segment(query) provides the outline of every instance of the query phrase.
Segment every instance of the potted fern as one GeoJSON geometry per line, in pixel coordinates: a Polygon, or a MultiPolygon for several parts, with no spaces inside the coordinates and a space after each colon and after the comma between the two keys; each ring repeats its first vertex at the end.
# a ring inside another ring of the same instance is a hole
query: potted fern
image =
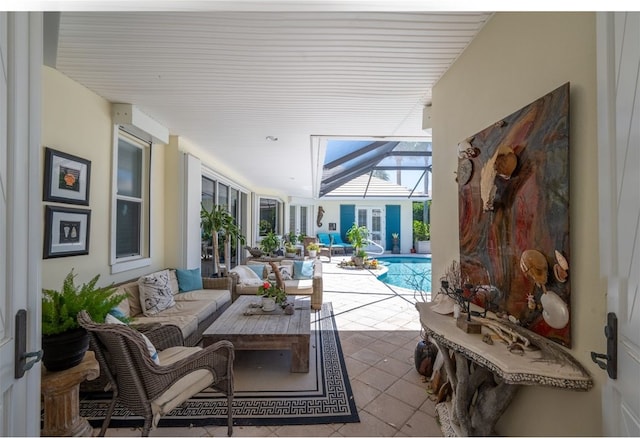
{"type": "Polygon", "coordinates": [[[43,289],[42,306],[42,334],[43,362],[48,371],[60,371],[78,365],[82,360],[89,345],[88,335],[84,329],[80,327],[76,319],[78,314],[82,310],[86,310],[95,322],[104,322],[107,313],[128,297],[124,294],[115,295],[116,289],[113,285],[102,287],[97,287],[98,275],[87,283],[77,286],[74,281],[76,275],[73,270],[65,277],[61,290],[43,289]]]}

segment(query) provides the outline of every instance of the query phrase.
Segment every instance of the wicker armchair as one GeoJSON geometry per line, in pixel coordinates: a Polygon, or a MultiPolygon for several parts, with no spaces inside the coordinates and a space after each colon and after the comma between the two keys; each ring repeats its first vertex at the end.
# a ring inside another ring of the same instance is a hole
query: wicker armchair
{"type": "Polygon", "coordinates": [[[167,413],[207,387],[212,387],[221,391],[227,395],[228,407],[228,415],[227,419],[228,435],[232,436],[233,368],[234,352],[233,345],[227,341],[221,341],[205,348],[177,346],[168,348],[158,353],[161,365],[156,365],[151,359],[145,342],[139,332],[126,325],[114,324],[96,324],[86,312],[82,311],[78,316],[78,323],[88,331],[92,348],[101,367],[109,379],[114,394],[99,435],[104,436],[117,402],[144,418],[142,436],[148,436],[151,429],[155,428],[161,416],[167,413]]]}

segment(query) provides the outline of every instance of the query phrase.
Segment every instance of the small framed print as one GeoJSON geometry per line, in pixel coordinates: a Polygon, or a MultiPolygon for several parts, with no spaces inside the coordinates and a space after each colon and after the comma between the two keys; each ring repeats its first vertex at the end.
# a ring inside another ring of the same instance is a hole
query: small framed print
{"type": "Polygon", "coordinates": [[[80,255],[85,255],[89,253],[90,219],[91,211],[83,209],[48,206],[45,207],[45,233],[43,259],[80,255]]]}
{"type": "Polygon", "coordinates": [[[91,161],[46,147],[45,152],[44,192],[43,201],[49,201],[83,205],[89,205],[89,196],[91,161]]]}
{"type": "Polygon", "coordinates": [[[328,226],[329,227],[329,231],[336,231],[337,227],[336,229],[336,223],[329,223],[328,226]]]}

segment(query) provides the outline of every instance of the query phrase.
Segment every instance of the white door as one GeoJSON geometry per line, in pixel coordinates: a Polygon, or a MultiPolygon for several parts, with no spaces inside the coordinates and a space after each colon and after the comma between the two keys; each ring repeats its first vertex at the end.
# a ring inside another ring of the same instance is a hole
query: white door
{"type": "Polygon", "coordinates": [[[14,351],[15,347],[15,314],[20,309],[27,310],[27,351],[35,351],[40,349],[40,274],[42,211],[40,193],[40,90],[42,59],[42,13],[14,13],[0,12],[0,244],[0,436],[40,436],[40,363],[36,365],[21,378],[15,379],[14,351]]]}
{"type": "Polygon", "coordinates": [[[384,214],[384,210],[379,207],[358,207],[356,221],[359,226],[366,226],[369,231],[368,239],[376,244],[370,244],[363,249],[370,253],[379,253],[384,251],[385,243],[384,214]]]}
{"type": "Polygon", "coordinates": [[[597,13],[599,176],[601,271],[607,282],[607,299],[608,311],[616,313],[618,320],[618,362],[617,379],[608,379],[603,389],[603,410],[604,434],[611,436],[640,436],[640,191],[640,13],[597,13]]]}

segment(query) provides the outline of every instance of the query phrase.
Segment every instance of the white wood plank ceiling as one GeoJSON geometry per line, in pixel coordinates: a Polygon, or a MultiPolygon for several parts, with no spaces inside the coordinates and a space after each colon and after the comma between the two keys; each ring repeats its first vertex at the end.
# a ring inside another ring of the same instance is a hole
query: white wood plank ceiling
{"type": "Polygon", "coordinates": [[[456,13],[408,12],[284,12],[175,11],[171,12],[65,12],[61,14],[56,69],[110,101],[134,104],[194,148],[216,168],[246,187],[261,193],[272,193],[313,198],[311,136],[419,137],[425,135],[422,126],[422,109],[431,99],[431,88],[472,40],[492,14],[482,12],[456,13]],[[266,140],[267,136],[278,137],[276,142],[266,140]]]}

